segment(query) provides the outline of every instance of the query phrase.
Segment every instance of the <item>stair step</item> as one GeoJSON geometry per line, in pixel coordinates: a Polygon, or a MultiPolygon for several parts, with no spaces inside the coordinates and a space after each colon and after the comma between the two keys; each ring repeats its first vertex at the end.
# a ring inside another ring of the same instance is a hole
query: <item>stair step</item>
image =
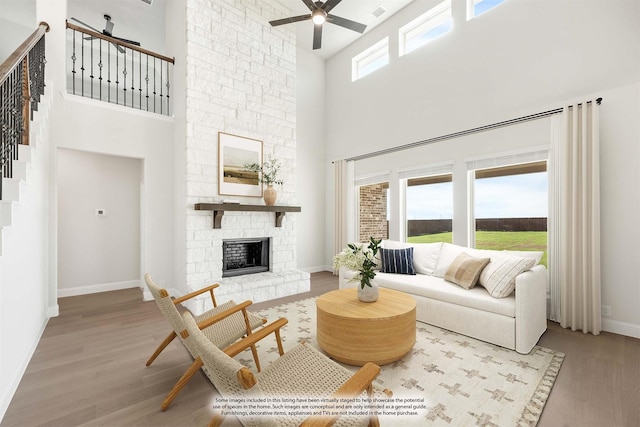
{"type": "Polygon", "coordinates": [[[8,227],[12,225],[13,209],[13,202],[9,201],[0,201],[0,227],[8,227]]]}
{"type": "Polygon", "coordinates": [[[2,201],[13,202],[19,202],[20,196],[21,191],[25,191],[24,188],[26,185],[25,181],[15,178],[4,178],[2,184],[2,201]]]}

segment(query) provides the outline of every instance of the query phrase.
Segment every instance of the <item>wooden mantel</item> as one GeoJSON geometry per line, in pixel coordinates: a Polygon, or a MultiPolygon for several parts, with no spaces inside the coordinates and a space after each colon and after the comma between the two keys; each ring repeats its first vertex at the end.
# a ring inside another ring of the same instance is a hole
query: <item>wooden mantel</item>
{"type": "Polygon", "coordinates": [[[204,210],[213,212],[213,229],[221,229],[222,218],[226,210],[227,211],[242,211],[265,212],[275,212],[275,227],[281,227],[283,217],[285,216],[286,212],[301,212],[301,207],[297,206],[277,206],[255,205],[249,205],[237,203],[218,203],[214,204],[210,203],[197,203],[195,206],[195,210],[204,210]]]}

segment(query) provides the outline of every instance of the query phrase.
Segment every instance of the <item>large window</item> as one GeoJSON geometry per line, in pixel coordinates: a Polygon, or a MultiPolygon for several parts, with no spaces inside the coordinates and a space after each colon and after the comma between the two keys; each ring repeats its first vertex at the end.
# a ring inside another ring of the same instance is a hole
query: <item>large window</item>
{"type": "Polygon", "coordinates": [[[418,17],[399,29],[399,55],[402,56],[416,49],[452,30],[451,0],[446,0],[418,17]]]}
{"type": "Polygon", "coordinates": [[[453,194],[452,175],[448,174],[407,179],[405,196],[406,234],[406,241],[414,243],[447,242],[452,243],[453,194]]]}
{"type": "Polygon", "coordinates": [[[382,40],[359,54],[352,58],[352,81],[355,81],[373,72],[389,63],[389,59],[388,36],[382,40]]]}
{"type": "Polygon", "coordinates": [[[482,249],[513,250],[528,250],[545,251],[541,263],[547,266],[547,227],[548,205],[548,178],[546,161],[536,162],[475,170],[473,190],[474,194],[475,238],[475,247],[482,249]]]}

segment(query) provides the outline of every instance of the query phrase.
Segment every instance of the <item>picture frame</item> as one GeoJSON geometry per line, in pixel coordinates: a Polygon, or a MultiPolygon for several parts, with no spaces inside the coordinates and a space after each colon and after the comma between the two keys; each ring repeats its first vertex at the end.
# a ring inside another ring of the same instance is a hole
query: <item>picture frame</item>
{"type": "Polygon", "coordinates": [[[243,169],[246,164],[256,163],[262,166],[263,156],[263,141],[222,132],[218,132],[218,166],[219,172],[218,187],[220,195],[244,196],[249,197],[262,197],[262,184],[259,179],[259,172],[254,172],[243,169]]]}

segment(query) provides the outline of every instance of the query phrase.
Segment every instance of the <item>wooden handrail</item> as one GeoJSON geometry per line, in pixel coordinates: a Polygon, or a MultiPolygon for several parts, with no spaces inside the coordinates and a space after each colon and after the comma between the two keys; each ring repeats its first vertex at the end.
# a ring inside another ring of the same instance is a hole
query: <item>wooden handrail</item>
{"type": "Polygon", "coordinates": [[[14,51],[0,66],[0,85],[17,66],[21,65],[23,59],[35,45],[50,28],[49,24],[44,21],[40,23],[38,28],[14,51]]]}
{"type": "Polygon", "coordinates": [[[66,20],[66,28],[75,30],[83,33],[89,36],[105,40],[106,41],[124,47],[128,49],[134,50],[142,53],[165,61],[174,64],[175,62],[175,58],[170,58],[148,50],[132,44],[126,43],[118,39],[111,37],[105,35],[85,28],[71,23],[66,20]]]}

